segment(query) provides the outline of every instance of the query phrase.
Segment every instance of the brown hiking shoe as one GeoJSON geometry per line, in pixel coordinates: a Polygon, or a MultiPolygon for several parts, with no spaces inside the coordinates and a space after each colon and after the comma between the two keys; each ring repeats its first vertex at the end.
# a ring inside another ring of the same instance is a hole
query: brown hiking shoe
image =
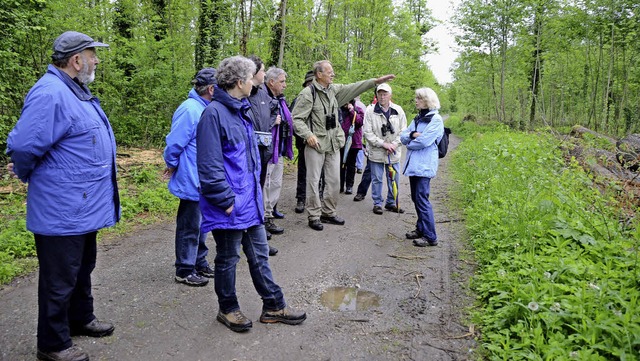
{"type": "Polygon", "coordinates": [[[222,323],[226,326],[233,331],[238,332],[244,332],[249,330],[252,326],[252,321],[247,318],[240,310],[236,310],[224,315],[220,310],[217,316],[217,320],[222,323]]]}
{"type": "Polygon", "coordinates": [[[66,349],[56,352],[43,352],[39,350],[37,352],[37,360],[54,361],[88,361],[89,357],[82,349],[74,345],[66,349]]]}
{"type": "Polygon", "coordinates": [[[303,311],[298,311],[291,308],[288,306],[280,310],[271,311],[267,310],[263,310],[259,320],[263,323],[274,323],[279,322],[291,325],[296,325],[302,323],[306,318],[306,313],[303,311]]]}

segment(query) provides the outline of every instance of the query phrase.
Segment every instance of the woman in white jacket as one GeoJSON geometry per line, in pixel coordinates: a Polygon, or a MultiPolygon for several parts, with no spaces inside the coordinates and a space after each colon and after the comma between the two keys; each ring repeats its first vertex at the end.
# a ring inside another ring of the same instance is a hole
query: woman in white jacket
{"type": "Polygon", "coordinates": [[[401,143],[407,146],[408,151],[403,174],[409,177],[410,181],[411,195],[418,217],[415,230],[407,233],[406,237],[413,240],[414,245],[419,247],[434,246],[438,244],[433,210],[429,200],[431,178],[435,177],[438,169],[438,149],[437,145],[444,135],[444,126],[442,118],[439,114],[440,103],[436,93],[431,88],[420,88],[415,91],[415,103],[419,112],[412,122],[401,134],[401,143]]]}

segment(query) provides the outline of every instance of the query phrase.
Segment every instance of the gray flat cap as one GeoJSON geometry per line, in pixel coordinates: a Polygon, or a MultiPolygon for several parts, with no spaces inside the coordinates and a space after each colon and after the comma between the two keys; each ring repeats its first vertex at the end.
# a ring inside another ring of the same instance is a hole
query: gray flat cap
{"type": "Polygon", "coordinates": [[[97,47],[107,47],[110,45],[99,42],[97,42],[87,35],[79,32],[71,31],[67,31],[62,34],[54,41],[53,46],[54,54],[53,52],[52,58],[54,61],[63,59],[80,52],[88,48],[97,47]]]}

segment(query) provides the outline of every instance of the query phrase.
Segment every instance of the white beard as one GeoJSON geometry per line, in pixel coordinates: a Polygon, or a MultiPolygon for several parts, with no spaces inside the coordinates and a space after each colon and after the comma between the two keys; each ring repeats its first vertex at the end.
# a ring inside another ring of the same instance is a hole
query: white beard
{"type": "Polygon", "coordinates": [[[89,71],[89,64],[83,56],[83,66],[78,75],[77,76],[79,81],[83,84],[87,85],[94,81],[95,77],[95,68],[90,74],[89,71]]]}

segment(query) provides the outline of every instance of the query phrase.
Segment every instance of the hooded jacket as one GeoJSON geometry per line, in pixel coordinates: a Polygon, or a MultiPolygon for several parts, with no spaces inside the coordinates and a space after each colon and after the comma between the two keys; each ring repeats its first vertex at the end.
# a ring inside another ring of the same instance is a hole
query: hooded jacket
{"type": "Polygon", "coordinates": [[[350,112],[345,107],[341,107],[342,115],[342,123],[341,125],[346,137],[348,137],[349,130],[353,124],[354,127],[354,132],[352,135],[352,141],[350,149],[362,149],[363,143],[362,144],[363,130],[364,108],[362,108],[355,103],[354,106],[354,112],[350,112]],[[355,120],[354,118],[354,114],[355,112],[355,120]]]}
{"type": "MultiPolygon", "coordinates": [[[[253,87],[250,95],[247,101],[251,104],[250,113],[253,121],[252,123],[254,130],[259,132],[272,133],[272,129],[275,125],[276,118],[279,113],[279,105],[277,101],[271,97],[265,84],[253,87]]],[[[267,147],[260,146],[261,158],[263,165],[272,158],[274,150],[273,140],[270,145],[267,147]]]]}
{"type": "Polygon", "coordinates": [[[24,182],[28,182],[26,228],[33,233],[49,236],[81,235],[114,225],[120,218],[120,204],[116,178],[116,148],[115,139],[111,126],[96,97],[83,85],[79,85],[64,72],[49,64],[46,74],[36,82],[27,95],[20,119],[7,138],[7,154],[11,157],[16,175],[24,182]]]}
{"type": "Polygon", "coordinates": [[[401,157],[400,134],[407,126],[406,116],[402,108],[396,104],[390,101],[389,110],[389,122],[383,113],[379,103],[374,104],[369,106],[365,112],[364,127],[364,137],[366,138],[369,154],[369,160],[374,162],[388,164],[390,159],[392,164],[400,161],[401,157]],[[383,143],[391,143],[397,146],[395,153],[388,156],[387,150],[382,147],[383,143]],[[382,127],[389,124],[394,132],[386,131],[384,136],[382,133],[382,127]]]}
{"type": "Polygon", "coordinates": [[[203,111],[210,102],[198,95],[195,89],[191,89],[186,100],[177,108],[173,115],[171,129],[169,133],[166,137],[166,145],[163,156],[167,167],[175,169],[169,181],[168,186],[170,192],[178,198],[193,201],[199,201],[199,185],[198,173],[196,163],[196,133],[198,122],[203,111]]]}
{"type": "Polygon", "coordinates": [[[402,142],[408,148],[403,174],[407,176],[414,176],[432,178],[436,176],[439,162],[437,144],[444,135],[444,126],[443,121],[437,110],[423,110],[418,114],[407,128],[402,132],[400,137],[402,142]],[[421,133],[417,138],[411,140],[411,133],[415,131],[421,133]]]}
{"type": "Polygon", "coordinates": [[[318,138],[319,144],[318,152],[323,153],[330,153],[339,152],[341,148],[345,145],[345,135],[339,121],[339,113],[340,107],[363,92],[375,86],[375,79],[371,79],[345,85],[343,84],[330,84],[326,89],[322,86],[314,79],[311,85],[305,88],[301,91],[296,99],[296,103],[292,113],[294,129],[296,134],[305,140],[313,134],[318,138]],[[333,114],[336,126],[330,129],[326,127],[326,115],[332,116],[333,114]],[[311,88],[314,87],[315,97],[315,102],[311,88]]]}
{"type": "Polygon", "coordinates": [[[200,207],[203,216],[201,231],[206,232],[216,229],[231,229],[242,230],[262,223],[264,216],[263,200],[260,185],[260,159],[250,112],[250,104],[247,99],[240,100],[231,96],[223,89],[216,87],[212,101],[203,112],[197,128],[197,165],[201,188],[200,207]],[[225,211],[233,205],[233,210],[228,216],[225,211]]]}

